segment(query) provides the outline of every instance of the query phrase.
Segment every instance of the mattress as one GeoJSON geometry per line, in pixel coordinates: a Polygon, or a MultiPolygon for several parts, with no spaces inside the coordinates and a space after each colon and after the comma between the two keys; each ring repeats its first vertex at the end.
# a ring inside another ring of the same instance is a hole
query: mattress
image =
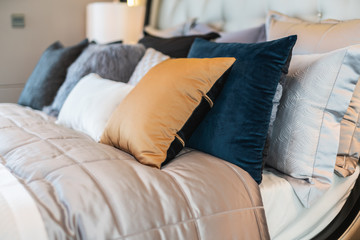
{"type": "Polygon", "coordinates": [[[359,165],[354,174],[347,178],[341,178],[334,174],[334,182],[330,189],[321,197],[319,201],[310,208],[304,208],[298,199],[290,184],[276,173],[268,169],[264,169],[263,180],[260,186],[266,216],[271,239],[291,239],[295,236],[299,236],[299,239],[309,239],[313,237],[326,227],[340,211],[343,206],[353,187],[359,174],[359,165]]]}

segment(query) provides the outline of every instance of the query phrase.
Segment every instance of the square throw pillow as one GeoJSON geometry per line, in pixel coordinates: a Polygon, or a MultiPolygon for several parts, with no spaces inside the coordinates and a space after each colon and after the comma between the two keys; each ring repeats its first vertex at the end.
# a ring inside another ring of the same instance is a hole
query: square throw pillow
{"type": "Polygon", "coordinates": [[[324,53],[337,49],[360,43],[360,19],[344,21],[340,21],[331,19],[321,21],[321,23],[308,22],[298,18],[290,17],[274,11],[270,11],[267,16],[266,25],[267,40],[272,40],[294,34],[298,34],[298,39],[293,51],[293,54],[301,54],[324,53]]]}
{"type": "Polygon", "coordinates": [[[104,45],[90,44],[69,68],[64,82],[57,93],[54,100],[51,105],[44,108],[43,110],[48,114],[57,117],[67,97],[71,91],[80,80],[83,77],[91,73],[96,73],[106,79],[110,79],[119,82],[128,82],[137,64],[145,53],[145,49],[141,44],[132,45],[118,44],[104,45]]]}
{"type": "Polygon", "coordinates": [[[68,68],[88,45],[88,40],[86,39],[76,45],[65,48],[60,42],[56,42],[49,46],[42,55],[34,70],[27,81],[17,103],[24,106],[28,106],[34,109],[40,110],[45,106],[51,104],[58,90],[64,81],[65,79],[68,68]]]}
{"type": "Polygon", "coordinates": [[[151,48],[148,48],[140,61],[137,65],[128,83],[128,84],[133,85],[135,86],[151,68],[163,61],[169,59],[169,56],[162,54],[162,53],[151,48]]]}
{"type": "Polygon", "coordinates": [[[121,102],[133,88],[133,86],[121,82],[117,82],[101,78],[98,74],[89,74],[81,79],[79,82],[70,93],[61,110],[58,117],[57,123],[82,132],[88,135],[96,141],[98,142],[112,113],[121,102]]]}
{"type": "MultiPolygon", "coordinates": [[[[360,19],[344,21],[331,20],[327,20],[317,23],[308,22],[297,18],[293,18],[277,12],[270,12],[268,16],[267,25],[268,39],[272,39],[294,33],[298,34],[298,40],[295,46],[293,53],[298,54],[308,54],[331,51],[337,49],[351,45],[360,44],[360,33],[358,29],[360,28],[360,19]]],[[[341,129],[340,142],[338,151],[338,155],[336,163],[335,172],[340,176],[346,177],[354,173],[360,154],[360,121],[360,86],[357,86],[353,94],[350,105],[341,123],[341,129]]]]}
{"type": "Polygon", "coordinates": [[[189,51],[192,44],[196,38],[200,38],[204,39],[209,40],[215,39],[220,36],[218,33],[213,32],[203,35],[197,35],[185,36],[169,38],[162,38],[149,35],[139,40],[139,43],[143,44],[147,48],[152,48],[163,53],[164,54],[168,55],[173,58],[182,58],[187,57],[189,51]]]}
{"type": "Polygon", "coordinates": [[[256,182],[260,183],[262,179],[262,172],[261,172],[263,160],[262,154],[267,135],[273,103],[273,99],[281,76],[286,73],[291,54],[292,48],[296,41],[296,36],[291,36],[279,40],[268,42],[253,44],[229,43],[219,43],[209,42],[201,39],[197,39],[190,50],[189,57],[205,58],[218,57],[235,57],[236,61],[232,68],[222,91],[211,109],[199,126],[195,131],[189,141],[187,146],[213,155],[232,163],[244,169],[253,177],[256,182]]]}
{"type": "Polygon", "coordinates": [[[356,84],[360,76],[360,45],[355,45],[351,47],[323,54],[301,55],[294,55],[289,70],[284,87],[283,96],[280,103],[272,134],[270,138],[269,154],[266,164],[291,177],[287,178],[303,205],[309,207],[331,186],[337,152],[339,144],[340,123],[348,107],[356,84]]]}
{"type": "Polygon", "coordinates": [[[182,149],[194,130],[213,104],[213,102],[224,84],[228,70],[234,62],[235,58],[214,58],[210,59],[168,59],[152,68],[132,91],[120,104],[112,115],[99,142],[117,147],[131,154],[140,162],[147,165],[159,168],[168,161],[174,158],[182,149]]]}

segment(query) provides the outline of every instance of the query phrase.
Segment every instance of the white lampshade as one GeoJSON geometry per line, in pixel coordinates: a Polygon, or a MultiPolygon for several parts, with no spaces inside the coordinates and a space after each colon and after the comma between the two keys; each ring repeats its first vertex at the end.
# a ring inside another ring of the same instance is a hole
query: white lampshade
{"type": "Polygon", "coordinates": [[[98,43],[102,44],[111,42],[121,40],[125,43],[135,43],[142,36],[142,32],[145,15],[145,5],[129,7],[127,3],[117,2],[99,2],[95,3],[87,4],[87,24],[86,33],[87,37],[90,41],[94,40],[98,43]]]}

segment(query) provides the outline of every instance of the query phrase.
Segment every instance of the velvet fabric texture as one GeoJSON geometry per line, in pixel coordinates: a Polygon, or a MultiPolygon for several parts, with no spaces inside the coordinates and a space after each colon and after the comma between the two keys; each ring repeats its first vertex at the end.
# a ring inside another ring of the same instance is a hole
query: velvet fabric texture
{"type": "Polygon", "coordinates": [[[292,36],[269,42],[252,44],[230,43],[218,43],[210,42],[200,39],[196,39],[187,57],[196,58],[227,57],[234,57],[237,59],[232,68],[222,91],[215,102],[213,107],[199,126],[195,131],[189,141],[187,146],[216,156],[234,164],[244,169],[254,178],[256,182],[260,183],[262,179],[262,165],[263,159],[262,154],[266,139],[273,104],[272,103],[277,86],[282,75],[287,73],[288,67],[291,57],[291,52],[296,40],[296,36],[292,36]]]}
{"type": "Polygon", "coordinates": [[[76,45],[65,48],[60,42],[56,42],[51,45],[45,50],[35,68],[27,81],[25,86],[18,100],[18,104],[25,106],[28,106],[34,109],[40,110],[45,106],[51,104],[58,90],[63,83],[65,79],[68,68],[88,45],[88,40],[86,39],[76,45]]]}
{"type": "Polygon", "coordinates": [[[209,40],[215,39],[220,36],[218,33],[213,32],[203,35],[182,36],[178,37],[168,38],[164,38],[147,35],[143,38],[138,41],[142,44],[147,48],[153,48],[158,51],[162,52],[164,54],[168,55],[173,58],[185,58],[188,54],[192,44],[196,38],[200,38],[204,39],[209,40]]]}
{"type": "Polygon", "coordinates": [[[43,108],[44,113],[57,117],[66,99],[71,91],[80,80],[83,77],[91,73],[95,73],[99,75],[103,78],[120,82],[128,82],[136,66],[145,53],[145,47],[139,44],[132,45],[122,44],[99,45],[97,44],[90,44],[69,68],[64,82],[59,89],[52,104],[43,108]]]}

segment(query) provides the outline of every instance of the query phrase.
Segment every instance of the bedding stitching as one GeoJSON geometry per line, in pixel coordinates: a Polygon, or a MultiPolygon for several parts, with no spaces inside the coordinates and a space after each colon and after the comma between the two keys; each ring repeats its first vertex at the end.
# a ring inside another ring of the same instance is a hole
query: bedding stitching
{"type": "MultiPolygon", "coordinates": [[[[250,192],[246,183],[246,181],[242,175],[235,170],[233,166],[231,166],[228,162],[222,161],[222,163],[230,168],[239,178],[242,181],[245,188],[247,192],[251,202],[254,207],[255,205],[251,192],[250,192]]],[[[256,211],[254,211],[256,221],[259,229],[262,227],[259,223],[259,219],[258,212],[256,211]]],[[[265,239],[265,237],[263,236],[261,231],[259,231],[259,233],[261,237],[261,239],[265,239]]]]}
{"type": "MultiPolygon", "coordinates": [[[[84,163],[90,163],[104,161],[134,161],[131,159],[117,159],[113,158],[115,159],[102,159],[98,160],[86,161],[79,163],[81,162],[76,162],[56,169],[52,171],[50,171],[45,175],[42,177],[46,178],[51,174],[59,170],[63,169],[67,167],[75,166],[76,165],[78,166],[83,164],[84,163]]],[[[34,182],[44,180],[41,178],[37,178],[39,179],[33,179],[29,181],[28,182],[28,183],[32,183],[34,182]]],[[[53,159],[49,159],[47,160],[42,160],[45,161],[51,160],[53,159]]]]}
{"type": "MultiPolygon", "coordinates": [[[[196,220],[194,210],[186,194],[181,186],[177,180],[175,176],[171,175],[170,172],[163,171],[163,172],[172,178],[174,182],[178,187],[184,197],[192,215],[192,218],[196,220]]],[[[199,227],[197,221],[194,221],[198,239],[200,240],[201,239],[200,236],[199,227]]]]}
{"type": "Polygon", "coordinates": [[[139,232],[123,236],[117,238],[113,238],[110,240],[115,240],[124,239],[135,236],[137,235],[146,233],[151,231],[158,230],[168,227],[181,224],[199,220],[203,218],[215,217],[217,216],[229,214],[234,213],[242,212],[252,210],[263,209],[263,207],[261,206],[257,206],[255,207],[247,208],[228,210],[230,211],[225,211],[208,215],[197,217],[196,217],[182,221],[176,222],[178,223],[167,224],[159,227],[153,228],[139,232]]]}
{"type": "MultiPolygon", "coordinates": [[[[40,136],[35,134],[35,133],[28,131],[28,129],[23,128],[15,121],[10,117],[5,117],[14,123],[17,127],[30,134],[35,136],[51,145],[61,152],[63,153],[63,155],[67,157],[76,164],[77,163],[75,159],[66,154],[67,153],[46,139],[44,139],[40,136]]],[[[110,209],[111,209],[107,196],[103,190],[98,183],[96,179],[84,166],[80,165],[79,166],[90,178],[98,188],[98,189],[102,194],[104,196],[104,200],[107,204],[110,209]]],[[[119,233],[121,232],[119,228],[119,225],[117,220],[113,214],[113,211],[110,210],[113,219],[116,224],[116,227],[119,233]]],[[[24,181],[17,175],[15,175],[23,184],[29,192],[31,192],[31,195],[34,196],[33,192],[29,191],[28,185],[24,183],[24,181]]],[[[51,185],[54,192],[55,192],[55,190],[52,185],[51,185]]],[[[45,181],[49,183],[46,179],[42,179],[45,181]]],[[[56,222],[57,222],[54,218],[52,219],[56,222]]],[[[0,114],[0,116],[4,116],[0,114]]],[[[60,206],[62,207],[61,203],[60,206]]],[[[61,224],[58,225],[62,226],[61,224]]],[[[71,236],[73,236],[72,233],[71,236]]]]}
{"type": "MultiPolygon", "coordinates": [[[[118,220],[113,213],[114,212],[112,208],[111,209],[110,201],[108,197],[105,193],[105,192],[102,188],[98,182],[96,178],[85,166],[77,164],[90,178],[94,183],[96,185],[98,189],[101,193],[103,197],[103,198],[107,205],[110,211],[110,213],[116,225],[117,230],[119,233],[121,232],[119,228],[120,224],[119,226],[118,220]]],[[[78,162],[70,156],[64,151],[57,146],[47,141],[50,144],[56,147],[59,151],[63,152],[64,156],[66,156],[72,161],[76,164],[78,162]]]]}
{"type": "MultiPolygon", "coordinates": [[[[60,226],[62,226],[62,224],[54,217],[53,213],[49,212],[48,209],[42,203],[39,199],[37,195],[34,194],[34,193],[29,186],[28,183],[25,183],[25,180],[16,173],[10,168],[5,165],[4,165],[12,174],[24,187],[31,196],[35,199],[36,199],[36,203],[37,207],[39,205],[43,207],[44,211],[48,213],[55,223],[56,223],[60,226]]],[[[7,119],[12,122],[15,126],[14,127],[21,129],[29,134],[37,137],[41,140],[43,140],[42,138],[35,134],[20,126],[19,126],[18,122],[13,119],[10,117],[4,117],[4,115],[0,114],[0,116],[1,116],[7,119]]],[[[63,229],[65,234],[69,237],[73,237],[73,233],[72,235],[68,230],[69,229],[63,229]]],[[[44,182],[50,186],[51,186],[52,191],[55,192],[53,187],[47,179],[43,179],[44,182]]],[[[60,200],[57,197],[56,200],[60,200]]],[[[62,208],[62,205],[59,206],[62,208]]],[[[41,212],[40,210],[39,208],[39,212],[41,212]]],[[[43,220],[43,216],[41,216],[42,218],[43,220]]],[[[46,231],[47,233],[47,229],[45,229],[46,231]]],[[[30,125],[25,125],[28,126],[30,125]]]]}

